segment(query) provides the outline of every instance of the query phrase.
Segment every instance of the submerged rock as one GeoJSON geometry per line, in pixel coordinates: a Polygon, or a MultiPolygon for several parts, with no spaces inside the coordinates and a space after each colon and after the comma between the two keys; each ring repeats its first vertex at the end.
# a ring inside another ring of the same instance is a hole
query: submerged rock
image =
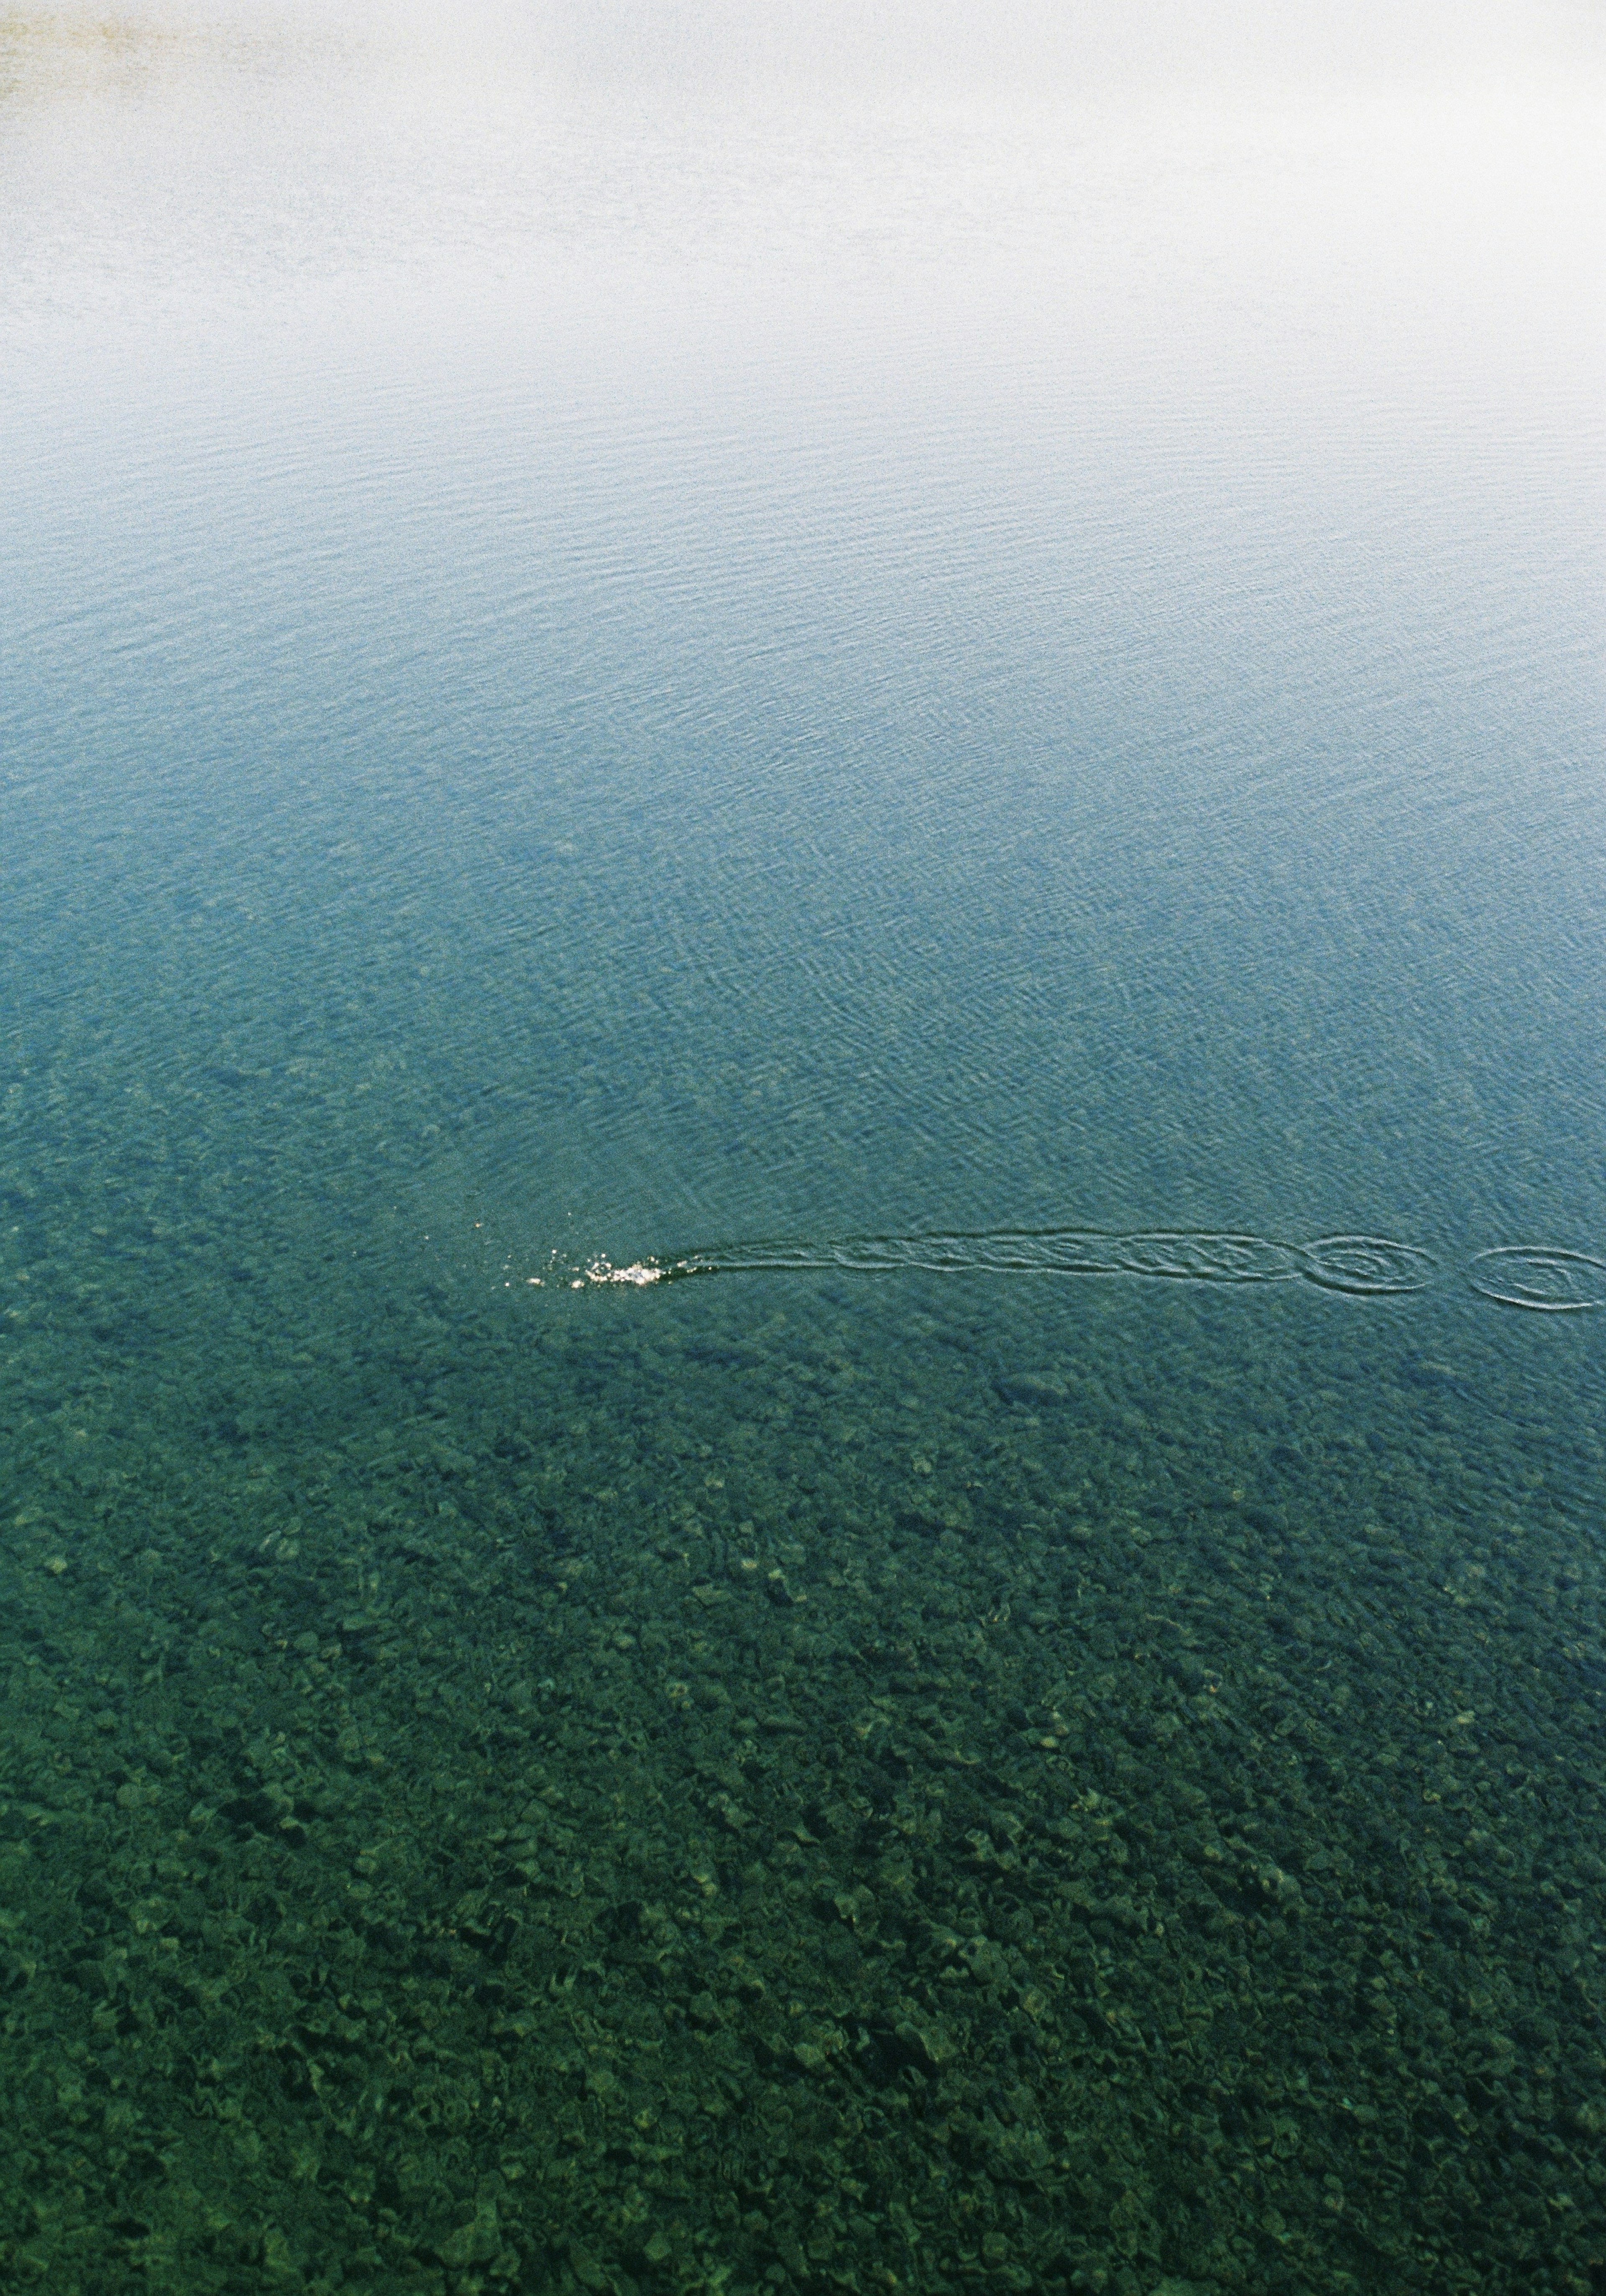
{"type": "Polygon", "coordinates": [[[1067,1401],[1069,1390],[1065,1384],[1049,1376],[1028,1373],[1001,1374],[994,1382],[995,1390],[1003,1400],[1017,1407],[1032,1409],[1060,1406],[1067,1401]]]}

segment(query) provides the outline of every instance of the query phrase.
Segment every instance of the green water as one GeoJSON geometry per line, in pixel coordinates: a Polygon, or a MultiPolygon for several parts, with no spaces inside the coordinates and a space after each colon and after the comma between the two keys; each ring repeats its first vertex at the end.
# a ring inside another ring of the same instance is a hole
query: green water
{"type": "Polygon", "coordinates": [[[1598,445],[1581,217],[1599,165],[1580,108],[1599,62],[1572,19],[1492,19],[1491,40],[1271,87],[1243,56],[1153,86],[1087,21],[1089,85],[959,47],[911,78],[881,48],[720,58],[683,26],[638,61],[554,11],[541,51],[494,10],[449,48],[382,11],[346,31],[237,9],[224,25],[0,25],[8,271],[0,725],[0,2284],[81,2296],[133,2292],[1025,2291],[1117,2296],[1606,2289],[1605,1685],[1598,445]]]}

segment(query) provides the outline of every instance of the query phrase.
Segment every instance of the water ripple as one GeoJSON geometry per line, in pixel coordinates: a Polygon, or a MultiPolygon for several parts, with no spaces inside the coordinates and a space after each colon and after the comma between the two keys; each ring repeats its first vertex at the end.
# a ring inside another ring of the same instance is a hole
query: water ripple
{"type": "Polygon", "coordinates": [[[1299,1248],[1250,1235],[1199,1232],[1157,1232],[1122,1238],[1118,1265],[1123,1272],[1192,1280],[1239,1283],[1283,1281],[1310,1273],[1299,1248]]]}
{"type": "Polygon", "coordinates": [[[1606,1262],[1589,1255],[1563,1249],[1522,1245],[1496,1248],[1476,1254],[1467,1271],[1471,1287],[1483,1296],[1503,1304],[1545,1313],[1577,1312],[1606,1305],[1606,1262]]]}
{"type": "MultiPolygon", "coordinates": [[[[1370,1235],[1332,1235],[1300,1244],[1236,1232],[1149,1231],[1121,1234],[1079,1228],[861,1236],[816,1243],[770,1241],[729,1244],[618,1266],[601,1257],[558,1279],[581,1289],[589,1284],[644,1286],[710,1274],[828,1269],[885,1274],[903,1270],[960,1274],[1027,1273],[1134,1275],[1236,1285],[1302,1279],[1323,1289],[1357,1297],[1400,1296],[1428,1289],[1440,1275],[1439,1262],[1421,1246],[1370,1235]]],[[[1544,1312],[1573,1312],[1606,1306],[1606,1260],[1568,1249],[1523,1245],[1495,1248],[1476,1254],[1465,1269],[1472,1289],[1495,1302],[1544,1312]]]]}
{"type": "Polygon", "coordinates": [[[1326,1287],[1364,1296],[1421,1289],[1437,1271],[1430,1256],[1416,1246],[1371,1237],[1333,1237],[1302,1245],[1238,1232],[1188,1231],[1110,1232],[1076,1228],[852,1236],[819,1243],[771,1240],[736,1242],[619,1266],[601,1258],[569,1274],[573,1283],[641,1285],[709,1274],[824,1269],[887,1273],[902,1270],[958,1274],[1025,1273],[1135,1275],[1237,1284],[1281,1282],[1301,1277],[1326,1287]]]}
{"type": "MultiPolygon", "coordinates": [[[[1288,1244],[1270,1235],[1241,1235],[1203,1228],[1149,1228],[1124,1236],[1098,1228],[999,1228],[927,1235],[844,1235],[824,1244],[775,1242],[726,1244],[621,1265],[603,1258],[542,1278],[581,1291],[591,1283],[674,1283],[684,1277],[835,1267],[874,1275],[914,1269],[931,1275],[1095,1275],[1099,1276],[1160,1276],[1198,1283],[1286,1283],[1296,1276],[1361,1300],[1427,1291],[1441,1273],[1432,1252],[1387,1235],[1322,1235],[1308,1244],[1288,1244]]],[[[1486,1300],[1559,1316],[1606,1306],[1606,1260],[1548,1244],[1501,1244],[1468,1260],[1466,1280],[1486,1300]]]]}
{"type": "Polygon", "coordinates": [[[1321,1239],[1303,1247],[1303,1273],[1313,1282],[1325,1288],[1361,1296],[1379,1296],[1420,1291],[1433,1282],[1438,1272],[1435,1259],[1424,1250],[1394,1241],[1367,1236],[1342,1235],[1321,1239]]]}

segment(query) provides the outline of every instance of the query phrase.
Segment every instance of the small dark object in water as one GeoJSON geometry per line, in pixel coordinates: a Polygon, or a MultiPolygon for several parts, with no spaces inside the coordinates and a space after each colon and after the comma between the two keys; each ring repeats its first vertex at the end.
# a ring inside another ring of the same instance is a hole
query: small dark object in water
{"type": "Polygon", "coordinates": [[[994,1382],[995,1390],[1002,1399],[1012,1406],[1027,1409],[1060,1406],[1068,1401],[1068,1390],[1061,1383],[1036,1374],[1000,1374],[994,1382]]]}

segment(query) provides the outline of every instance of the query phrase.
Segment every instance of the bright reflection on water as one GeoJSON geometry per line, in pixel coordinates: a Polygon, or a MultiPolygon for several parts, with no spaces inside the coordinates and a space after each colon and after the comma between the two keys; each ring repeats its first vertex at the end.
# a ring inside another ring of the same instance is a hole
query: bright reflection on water
{"type": "Polygon", "coordinates": [[[1323,12],[1079,11],[220,7],[17,12],[0,20],[2,493],[0,1274],[12,1710],[6,1937],[27,1976],[3,2046],[60,2070],[29,2121],[35,2171],[0,2254],[54,2286],[481,2286],[1275,2288],[1597,2284],[1602,1724],[1600,1362],[1606,1313],[1600,669],[1600,28],[1583,8],[1323,12]]]}

